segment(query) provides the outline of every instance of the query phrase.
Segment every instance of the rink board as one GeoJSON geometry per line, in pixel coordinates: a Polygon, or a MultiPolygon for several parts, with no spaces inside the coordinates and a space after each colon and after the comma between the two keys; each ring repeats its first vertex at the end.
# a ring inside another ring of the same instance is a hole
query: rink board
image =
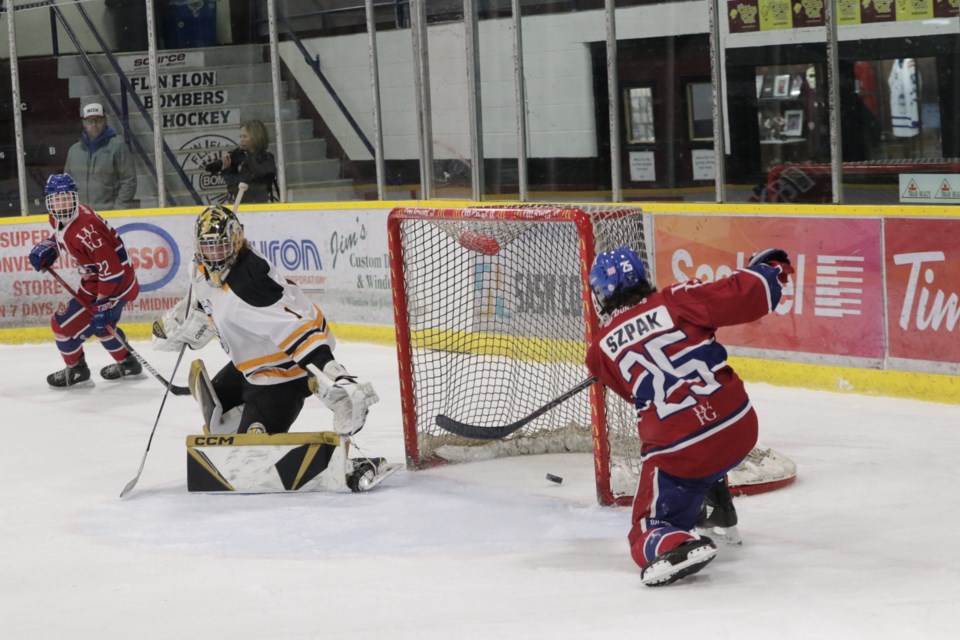
{"type": "Polygon", "coordinates": [[[187,436],[187,489],[192,492],[274,493],[321,491],[348,492],[347,469],[346,453],[339,434],[330,432],[313,433],[200,435],[187,436]]]}

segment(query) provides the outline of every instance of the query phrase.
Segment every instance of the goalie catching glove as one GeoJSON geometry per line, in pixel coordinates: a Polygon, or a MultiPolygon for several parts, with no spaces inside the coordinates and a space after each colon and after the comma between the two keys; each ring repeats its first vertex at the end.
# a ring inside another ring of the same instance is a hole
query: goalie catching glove
{"type": "Polygon", "coordinates": [[[334,431],[342,435],[353,435],[363,428],[370,406],[378,402],[379,398],[370,383],[358,383],[355,376],[349,375],[345,369],[334,360],[330,360],[321,371],[313,364],[306,366],[313,375],[310,380],[310,389],[334,415],[334,431]]]}
{"type": "Polygon", "coordinates": [[[153,337],[152,341],[154,349],[162,351],[177,351],[185,344],[194,349],[202,348],[211,340],[214,334],[214,329],[204,312],[196,306],[188,306],[188,301],[185,297],[159,319],[154,322],[152,330],[153,337]]]}

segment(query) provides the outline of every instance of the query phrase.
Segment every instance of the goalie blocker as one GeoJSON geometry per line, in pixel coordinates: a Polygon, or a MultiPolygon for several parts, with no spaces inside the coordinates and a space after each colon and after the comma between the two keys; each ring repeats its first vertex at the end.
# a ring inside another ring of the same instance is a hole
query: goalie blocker
{"type": "Polygon", "coordinates": [[[201,410],[204,420],[204,435],[187,437],[187,485],[190,492],[232,491],[243,493],[260,493],[317,491],[356,492],[369,490],[400,469],[401,464],[387,462],[382,458],[349,458],[350,437],[331,432],[267,434],[237,434],[242,405],[225,413],[202,360],[195,360],[191,365],[189,387],[201,410]]]}

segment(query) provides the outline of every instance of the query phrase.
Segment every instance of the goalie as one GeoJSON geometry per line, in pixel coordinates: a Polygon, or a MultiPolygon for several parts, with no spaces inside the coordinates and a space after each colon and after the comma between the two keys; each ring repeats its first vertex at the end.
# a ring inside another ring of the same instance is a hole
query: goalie
{"type": "Polygon", "coordinates": [[[196,349],[205,346],[216,333],[230,360],[210,381],[200,360],[194,363],[190,378],[191,390],[203,408],[208,430],[213,433],[287,433],[302,409],[305,399],[314,393],[334,413],[334,430],[342,435],[353,435],[363,427],[369,408],[379,400],[370,383],[361,383],[333,358],[335,339],[320,309],[301,290],[245,241],[242,226],[233,211],[219,205],[206,208],[194,223],[195,250],[190,291],[185,298],[153,325],[154,347],[163,350],[179,350],[184,344],[196,349]]]}

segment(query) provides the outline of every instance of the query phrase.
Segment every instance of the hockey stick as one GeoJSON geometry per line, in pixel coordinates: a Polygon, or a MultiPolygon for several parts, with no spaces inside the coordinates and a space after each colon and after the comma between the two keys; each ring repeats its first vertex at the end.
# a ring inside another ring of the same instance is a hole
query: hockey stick
{"type": "Polygon", "coordinates": [[[507,425],[495,427],[487,427],[459,422],[441,414],[437,415],[435,419],[437,426],[453,434],[467,438],[483,440],[494,440],[503,438],[513,433],[582,391],[588,388],[599,380],[594,377],[590,377],[520,420],[507,425]]]}
{"type": "MultiPolygon", "coordinates": [[[[168,387],[163,396],[160,407],[150,434],[147,445],[137,472],[134,478],[127,483],[121,492],[120,498],[124,498],[136,485],[142,473],[145,466],[145,462],[148,454],[167,398],[172,389],[172,385],[168,387]]],[[[171,375],[171,379],[175,375],[186,349],[187,344],[185,342],[181,347],[175,366],[171,375]]]]}
{"type": "MultiPolygon", "coordinates": [[[[116,330],[113,326],[107,325],[106,329],[110,335],[117,339],[132,356],[174,395],[181,396],[190,395],[189,388],[175,385],[168,381],[147,362],[116,330]]],[[[46,271],[51,274],[78,303],[93,316],[96,312],[89,305],[81,300],[76,292],[52,267],[48,267],[46,271]]]]}

